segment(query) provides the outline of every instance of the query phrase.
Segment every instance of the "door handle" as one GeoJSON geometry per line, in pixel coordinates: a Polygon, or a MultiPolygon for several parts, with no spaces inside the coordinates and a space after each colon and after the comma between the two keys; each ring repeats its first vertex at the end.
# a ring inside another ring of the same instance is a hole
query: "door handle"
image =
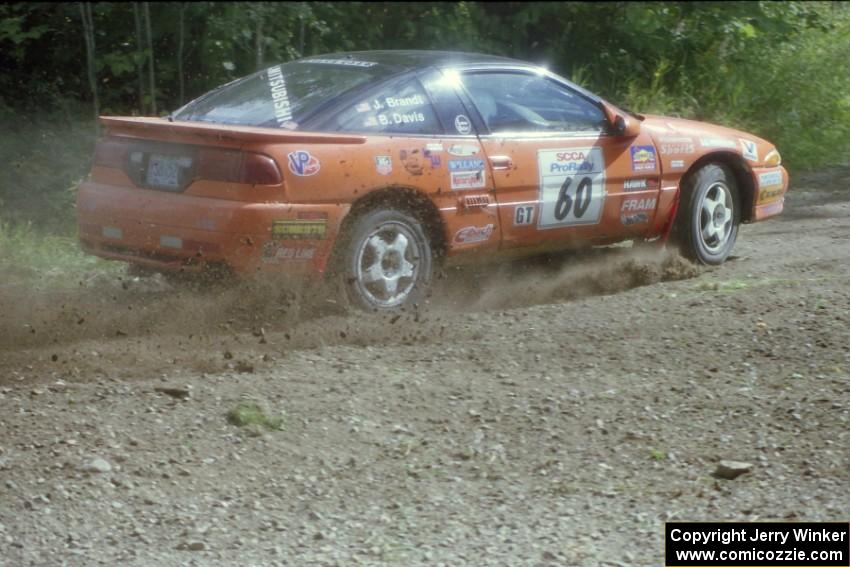
{"type": "Polygon", "coordinates": [[[490,159],[491,167],[495,170],[504,170],[512,168],[513,164],[512,159],[507,156],[491,156],[490,159]]]}

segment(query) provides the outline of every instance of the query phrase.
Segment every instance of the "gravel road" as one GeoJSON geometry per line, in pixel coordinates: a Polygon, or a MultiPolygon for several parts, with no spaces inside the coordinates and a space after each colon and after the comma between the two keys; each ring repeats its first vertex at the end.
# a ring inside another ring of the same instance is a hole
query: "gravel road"
{"type": "Polygon", "coordinates": [[[87,278],[73,291],[38,292],[6,286],[0,299],[0,565],[474,565],[661,566],[665,520],[848,520],[850,467],[850,168],[796,177],[782,218],[742,228],[732,261],[718,268],[698,268],[675,256],[621,247],[495,268],[452,270],[439,283],[432,306],[394,317],[347,314],[328,298],[313,298],[310,308],[267,285],[200,293],[175,290],[158,278],[87,278]],[[730,481],[713,475],[721,459],[748,463],[747,472],[730,481]],[[266,422],[239,426],[236,408],[266,417],[266,422]]]}

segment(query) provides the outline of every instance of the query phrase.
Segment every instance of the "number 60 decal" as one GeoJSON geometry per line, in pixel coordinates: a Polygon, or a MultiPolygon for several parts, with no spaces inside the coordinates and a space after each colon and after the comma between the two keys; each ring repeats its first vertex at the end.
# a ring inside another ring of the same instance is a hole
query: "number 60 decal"
{"type": "Polygon", "coordinates": [[[540,207],[537,223],[538,228],[542,229],[587,224],[596,224],[600,221],[606,196],[605,185],[605,164],[601,147],[538,150],[538,164],[540,177],[539,196],[540,207]]]}

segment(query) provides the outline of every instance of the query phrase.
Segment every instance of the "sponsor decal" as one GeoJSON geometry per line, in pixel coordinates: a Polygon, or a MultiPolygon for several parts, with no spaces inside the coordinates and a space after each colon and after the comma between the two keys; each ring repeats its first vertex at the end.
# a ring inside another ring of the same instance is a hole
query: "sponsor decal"
{"type": "Polygon", "coordinates": [[[624,226],[628,226],[649,221],[649,214],[655,210],[657,202],[656,198],[636,199],[634,198],[624,199],[621,209],[621,221],[624,226]]]}
{"type": "Polygon", "coordinates": [[[600,221],[606,195],[605,186],[605,164],[601,147],[588,147],[586,148],[552,149],[538,150],[539,185],[540,189],[539,196],[540,207],[536,225],[541,229],[587,224],[596,224],[600,221]]]}
{"type": "Polygon", "coordinates": [[[513,220],[515,226],[531,225],[534,221],[536,206],[534,205],[519,205],[515,207],[513,220]]]}
{"type": "Polygon", "coordinates": [[[292,112],[285,80],[279,65],[269,68],[267,75],[268,80],[274,107],[274,112],[278,125],[282,127],[292,121],[292,112]]]}
{"type": "Polygon", "coordinates": [[[761,204],[768,201],[771,201],[783,194],[783,187],[773,187],[771,188],[764,188],[760,189],[759,194],[758,203],[761,204]]]}
{"type": "Polygon", "coordinates": [[[455,127],[457,132],[461,134],[468,134],[471,132],[472,126],[470,121],[467,116],[461,114],[456,116],[454,122],[455,127]]]}
{"type": "Polygon", "coordinates": [[[759,173],[758,180],[760,188],[764,188],[772,186],[782,185],[782,175],[780,171],[771,171],[773,172],[759,173]]]}
{"type": "Polygon", "coordinates": [[[324,239],[326,235],[326,219],[319,220],[299,219],[297,220],[285,220],[273,221],[271,235],[274,240],[311,240],[324,239]]]}
{"type": "Polygon", "coordinates": [[[464,190],[482,188],[486,186],[486,177],[484,159],[472,158],[470,159],[457,159],[448,161],[448,168],[450,172],[451,189],[456,190],[464,190]]]}
{"type": "Polygon", "coordinates": [[[485,169],[474,171],[456,171],[450,172],[451,190],[465,190],[483,188],[486,186],[485,169]]]}
{"type": "Polygon", "coordinates": [[[420,156],[420,152],[417,148],[410,151],[406,150],[400,150],[400,158],[405,169],[410,175],[422,175],[423,171],[423,167],[422,160],[420,156]]]}
{"type": "Polygon", "coordinates": [[[700,137],[700,143],[702,147],[711,148],[723,148],[736,149],[737,147],[734,141],[727,139],[723,138],[707,137],[700,137]]]}
{"type": "Polygon", "coordinates": [[[479,149],[478,147],[473,145],[457,144],[453,144],[447,150],[449,154],[460,157],[465,157],[474,155],[478,153],[479,149]]]}
{"type": "Polygon", "coordinates": [[[425,147],[426,151],[431,152],[442,152],[444,148],[442,144],[440,143],[428,143],[425,147]]]}
{"type": "Polygon", "coordinates": [[[268,242],[263,245],[262,258],[264,263],[277,263],[287,261],[306,261],[314,259],[317,248],[304,248],[288,247],[275,242],[268,242]]]}
{"type": "MultiPolygon", "coordinates": [[[[440,149],[436,151],[429,149],[427,145],[423,151],[423,154],[430,162],[431,167],[434,168],[441,166],[441,156],[437,152],[442,151],[442,146],[440,146],[440,149]]],[[[428,145],[433,145],[432,143],[428,145]]]]}
{"type": "Polygon", "coordinates": [[[463,200],[462,204],[465,209],[480,208],[485,208],[490,205],[490,200],[488,195],[466,195],[463,200]]]}
{"type": "Polygon", "coordinates": [[[624,191],[635,191],[647,189],[647,179],[629,179],[624,182],[624,191]]]}
{"type": "Polygon", "coordinates": [[[675,169],[684,168],[684,161],[682,160],[671,160],[670,165],[672,169],[675,169]]]}
{"type": "Polygon", "coordinates": [[[660,152],[662,155],[673,154],[691,154],[695,153],[694,140],[689,137],[662,137],[660,140],[660,152]]]}
{"type": "Polygon", "coordinates": [[[465,244],[481,242],[489,240],[494,230],[494,224],[489,224],[481,227],[471,226],[459,230],[454,237],[454,242],[460,244],[465,244]]]}
{"type": "Polygon", "coordinates": [[[373,116],[368,116],[364,121],[364,126],[367,127],[374,127],[378,125],[377,119],[373,116]]]}
{"type": "Polygon", "coordinates": [[[373,67],[378,63],[367,61],[359,61],[348,59],[330,59],[317,58],[313,59],[301,60],[299,63],[320,64],[338,65],[368,68],[373,67]]]}
{"type": "Polygon", "coordinates": [[[656,170],[656,157],[655,148],[650,145],[645,145],[641,146],[632,146],[630,149],[633,171],[656,170]]]}
{"type": "Polygon", "coordinates": [[[296,130],[299,124],[293,121],[287,121],[280,125],[281,128],[289,130],[296,130]]]}
{"type": "Polygon", "coordinates": [[[355,106],[355,110],[359,113],[370,112],[371,108],[368,102],[361,102],[355,106]]]}
{"type": "Polygon", "coordinates": [[[288,154],[289,170],[297,176],[311,176],[319,172],[320,168],[320,160],[306,151],[296,151],[288,154]]]}
{"type": "Polygon", "coordinates": [[[421,122],[425,122],[425,115],[421,112],[414,111],[409,113],[402,113],[396,112],[381,114],[377,115],[377,124],[384,126],[392,124],[408,124],[421,122]]]}
{"type": "Polygon", "coordinates": [[[391,156],[375,156],[375,165],[377,173],[381,175],[390,175],[392,171],[392,161],[391,156]]]}
{"type": "Polygon", "coordinates": [[[407,97],[385,97],[384,100],[385,105],[389,108],[403,107],[408,106],[420,106],[425,104],[426,102],[424,98],[421,94],[417,94],[407,97]]]}
{"type": "Polygon", "coordinates": [[[756,142],[749,140],[743,139],[739,139],[741,144],[743,157],[748,160],[753,161],[758,161],[758,155],[757,146],[756,142]]]}

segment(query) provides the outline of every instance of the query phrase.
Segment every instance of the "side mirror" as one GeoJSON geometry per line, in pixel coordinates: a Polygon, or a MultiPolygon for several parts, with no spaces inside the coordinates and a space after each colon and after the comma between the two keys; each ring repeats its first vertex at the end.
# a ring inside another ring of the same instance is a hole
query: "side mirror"
{"type": "Polygon", "coordinates": [[[641,129],[639,120],[631,117],[627,118],[622,115],[618,114],[614,120],[613,125],[615,135],[623,137],[633,138],[639,135],[641,129]]]}

